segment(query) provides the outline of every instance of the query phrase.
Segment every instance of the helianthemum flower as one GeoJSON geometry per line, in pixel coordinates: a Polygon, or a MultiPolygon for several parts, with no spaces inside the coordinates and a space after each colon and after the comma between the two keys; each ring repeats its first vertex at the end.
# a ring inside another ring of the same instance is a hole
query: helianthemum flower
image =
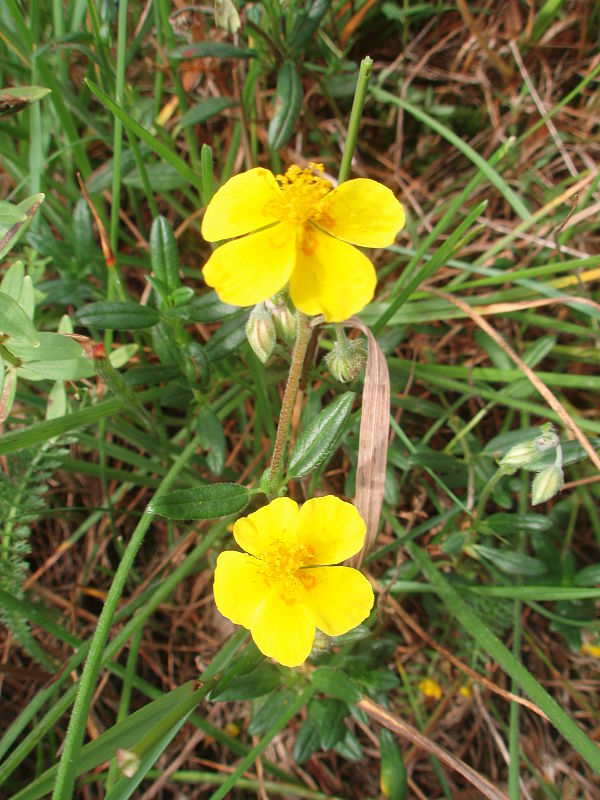
{"type": "Polygon", "coordinates": [[[255,168],[233,177],[218,190],[207,207],[202,226],[203,237],[209,241],[234,239],[215,250],[204,267],[203,272],[207,284],[214,287],[222,300],[234,305],[250,306],[263,301],[285,287],[288,282],[292,303],[306,315],[323,314],[327,321],[341,321],[359,311],[372,299],[376,283],[376,273],[369,259],[352,245],[377,248],[391,245],[405,222],[404,209],[390,190],[378,182],[368,179],[349,180],[334,188],[330,182],[322,177],[323,165],[310,164],[308,170],[292,165],[284,175],[275,176],[265,168],[255,168]]]}
{"type": "Polygon", "coordinates": [[[308,500],[301,508],[290,498],[280,498],[235,523],[233,532],[236,543],[247,552],[225,551],[217,559],[214,582],[214,596],[219,611],[235,623],[247,627],[260,651],[288,667],[298,666],[306,660],[312,648],[316,628],[331,636],[338,636],[357,626],[368,616],[374,601],[371,585],[359,571],[345,566],[331,566],[357,553],[364,543],[365,524],[354,506],[332,495],[308,500]]]}

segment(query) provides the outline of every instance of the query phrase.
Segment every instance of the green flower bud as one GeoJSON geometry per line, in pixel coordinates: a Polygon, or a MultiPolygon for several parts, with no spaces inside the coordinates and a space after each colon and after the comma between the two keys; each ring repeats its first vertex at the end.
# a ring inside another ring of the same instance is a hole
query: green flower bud
{"type": "Polygon", "coordinates": [[[361,339],[338,341],[334,345],[333,349],[325,358],[327,366],[332,376],[337,380],[343,383],[351,381],[363,371],[367,360],[367,352],[361,339]]]}
{"type": "Polygon", "coordinates": [[[286,344],[291,345],[295,342],[297,333],[297,320],[295,314],[289,309],[287,305],[283,304],[274,306],[271,311],[271,315],[277,334],[286,344]]]}
{"type": "Polygon", "coordinates": [[[519,468],[526,467],[539,459],[540,451],[536,444],[536,440],[529,440],[529,441],[518,444],[509,449],[503,458],[499,461],[499,466],[505,468],[519,468]]]}
{"type": "Polygon", "coordinates": [[[252,349],[256,355],[263,364],[267,362],[273,351],[276,338],[276,331],[270,314],[265,309],[264,303],[259,303],[253,309],[246,325],[246,337],[252,349]]]}
{"type": "Polygon", "coordinates": [[[564,483],[564,478],[562,469],[555,464],[536,474],[532,484],[532,505],[537,505],[550,499],[556,495],[561,489],[564,483]]]}

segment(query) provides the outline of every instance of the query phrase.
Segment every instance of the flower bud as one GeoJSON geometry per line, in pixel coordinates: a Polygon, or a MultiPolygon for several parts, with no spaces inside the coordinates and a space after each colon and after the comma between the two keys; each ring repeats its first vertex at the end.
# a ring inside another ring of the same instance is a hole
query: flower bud
{"type": "Polygon", "coordinates": [[[297,320],[295,314],[289,309],[287,305],[283,304],[274,306],[271,311],[271,315],[277,334],[286,344],[291,345],[295,342],[297,331],[297,320]]]}
{"type": "Polygon", "coordinates": [[[118,766],[122,773],[128,778],[132,778],[138,770],[140,766],[140,758],[134,751],[125,749],[117,749],[116,753],[118,766]]]}
{"type": "Polygon", "coordinates": [[[337,380],[343,383],[351,381],[361,373],[365,366],[367,358],[367,352],[361,339],[338,341],[334,345],[333,349],[325,358],[327,366],[332,376],[337,380]]]}
{"type": "Polygon", "coordinates": [[[530,440],[516,445],[509,449],[503,458],[499,461],[499,466],[505,468],[523,468],[528,466],[538,460],[540,456],[540,450],[536,444],[536,440],[530,440]]]}
{"type": "Polygon", "coordinates": [[[253,309],[246,325],[246,337],[252,349],[256,355],[263,364],[267,362],[273,351],[276,338],[276,333],[274,325],[270,315],[265,308],[264,303],[259,303],[253,309]]]}
{"type": "Polygon", "coordinates": [[[532,484],[532,505],[537,505],[550,499],[560,491],[564,482],[563,470],[555,464],[536,474],[532,484]]]}

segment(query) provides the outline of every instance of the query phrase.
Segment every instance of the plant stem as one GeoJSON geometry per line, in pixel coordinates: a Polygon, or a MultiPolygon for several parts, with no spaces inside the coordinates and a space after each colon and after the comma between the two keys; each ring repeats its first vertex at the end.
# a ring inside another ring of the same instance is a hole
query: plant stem
{"type": "Polygon", "coordinates": [[[499,482],[507,473],[504,467],[499,467],[492,477],[483,488],[481,492],[475,513],[474,519],[479,522],[484,509],[487,501],[491,493],[499,482]]]}
{"type": "MultiPolygon", "coordinates": [[[[103,659],[104,649],[110,630],[110,626],[129,573],[138,550],[153,519],[153,514],[145,512],[138,523],[126,548],[110,588],[94,634],[81,678],[78,692],[74,704],[54,787],[53,800],[68,800],[72,798],[80,749],[98,674],[103,659]]],[[[168,490],[181,470],[185,467],[199,445],[199,437],[195,437],[182,452],[170,468],[157,491],[156,496],[168,490]]]]}
{"type": "Polygon", "coordinates": [[[310,335],[310,329],[307,317],[297,310],[297,334],[283,399],[281,411],[271,462],[268,483],[268,500],[278,497],[283,473],[284,459],[284,452],[287,441],[293,408],[300,379],[302,372],[310,335]]]}
{"type": "Polygon", "coordinates": [[[361,62],[348,127],[347,134],[338,177],[338,184],[348,179],[350,173],[351,163],[355,148],[367,90],[373,62],[368,55],[361,62]]]}

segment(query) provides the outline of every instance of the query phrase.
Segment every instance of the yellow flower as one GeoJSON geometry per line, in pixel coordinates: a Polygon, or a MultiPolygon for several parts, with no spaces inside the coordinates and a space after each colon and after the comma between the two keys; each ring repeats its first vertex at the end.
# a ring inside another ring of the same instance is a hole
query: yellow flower
{"type": "Polygon", "coordinates": [[[369,581],[357,570],[344,566],[331,566],[357,553],[364,543],[365,524],[354,506],[332,495],[308,500],[301,508],[290,498],[279,498],[235,523],[233,534],[238,545],[247,552],[225,551],[218,556],[214,580],[214,594],[217,607],[226,618],[249,629],[256,644],[262,653],[289,667],[298,666],[306,660],[312,648],[316,626],[328,636],[338,636],[357,626],[368,616],[375,599],[369,581]]]}
{"type": "Polygon", "coordinates": [[[590,655],[597,658],[600,658],[600,646],[590,643],[583,643],[581,646],[581,652],[584,654],[590,655]]]}
{"type": "Polygon", "coordinates": [[[292,165],[284,175],[275,176],[265,168],[255,168],[233,177],[220,188],[209,203],[202,224],[202,234],[207,241],[234,240],[216,249],[203,268],[204,278],[224,302],[240,306],[250,306],[267,299],[289,284],[291,299],[298,309],[308,315],[323,314],[328,322],[341,321],[358,312],[372,299],[376,283],[375,269],[367,257],[352,245],[380,248],[390,245],[405,222],[404,210],[391,191],[380,183],[369,179],[356,179],[344,182],[335,188],[322,177],[323,165],[310,164],[308,170],[292,165]]]}
{"type": "Polygon", "coordinates": [[[434,679],[428,678],[424,678],[418,685],[419,689],[425,696],[429,698],[440,699],[442,695],[442,691],[440,686],[434,679]]]}

